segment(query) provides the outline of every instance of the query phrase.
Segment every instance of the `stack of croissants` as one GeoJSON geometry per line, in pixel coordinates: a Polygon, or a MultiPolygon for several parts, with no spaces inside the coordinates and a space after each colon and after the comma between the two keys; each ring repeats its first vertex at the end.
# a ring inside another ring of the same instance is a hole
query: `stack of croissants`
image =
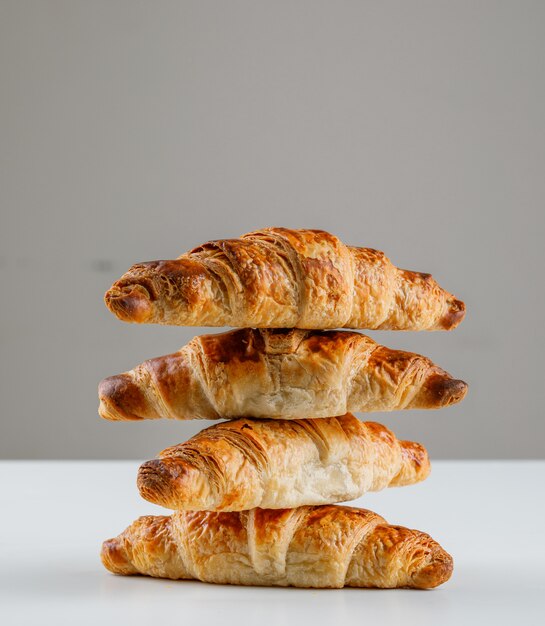
{"type": "Polygon", "coordinates": [[[136,264],[105,293],[106,306],[122,321],[192,326],[235,326],[233,331],[196,337],[176,353],[146,361],[128,372],[104,379],[99,385],[100,415],[108,420],[177,419],[225,419],[183,443],[168,448],[139,468],[137,484],[144,499],[174,511],[170,516],[142,516],[119,535],[104,542],[101,555],[105,568],[119,575],[141,574],[172,579],[192,579],[221,584],[310,587],[433,588],[450,579],[453,558],[427,534],[389,523],[372,511],[335,504],[358,498],[367,492],[417,483],[428,476],[431,466],[424,446],[400,439],[379,423],[360,421],[350,413],[442,408],[462,400],[468,386],[419,354],[390,349],[357,332],[336,329],[405,330],[451,330],[464,318],[465,306],[427,274],[397,269],[381,251],[344,245],[338,238],[324,231],[267,228],[238,238],[208,242],[173,260],[136,264]]]}

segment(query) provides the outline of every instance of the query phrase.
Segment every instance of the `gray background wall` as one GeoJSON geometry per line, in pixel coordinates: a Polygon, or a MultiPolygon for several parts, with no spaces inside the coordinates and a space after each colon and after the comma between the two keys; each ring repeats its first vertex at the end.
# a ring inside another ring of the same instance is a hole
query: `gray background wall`
{"type": "Polygon", "coordinates": [[[145,458],[201,429],[203,422],[108,423],[97,418],[96,385],[101,378],[130,368],[146,358],[174,351],[201,330],[121,324],[104,307],[101,297],[112,281],[136,261],[173,257],[207,239],[236,236],[264,225],[325,228],[351,243],[381,248],[400,266],[429,272],[468,303],[467,321],[453,333],[373,333],[386,345],[422,352],[470,384],[470,394],[461,405],[442,411],[376,415],[400,436],[424,442],[435,458],[543,457],[544,453],[543,310],[545,163],[545,3],[540,1],[267,1],[0,1],[0,208],[1,458],[145,458]]]}

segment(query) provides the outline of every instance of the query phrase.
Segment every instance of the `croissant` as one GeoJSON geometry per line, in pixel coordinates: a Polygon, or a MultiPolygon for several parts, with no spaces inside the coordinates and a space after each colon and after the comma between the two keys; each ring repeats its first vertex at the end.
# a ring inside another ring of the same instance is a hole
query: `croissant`
{"type": "Polygon", "coordinates": [[[458,402],[466,395],[467,384],[460,380],[456,380],[425,357],[402,351],[391,350],[358,333],[349,331],[262,330],[241,329],[225,333],[197,337],[176,353],[149,360],[129,372],[102,380],[99,389],[99,414],[104,418],[114,420],[154,419],[163,417],[177,419],[206,419],[246,417],[287,419],[341,415],[349,411],[364,412],[438,408],[458,402]]]}
{"type": "Polygon", "coordinates": [[[335,236],[321,230],[292,230],[284,228],[266,228],[235,239],[211,241],[184,254],[175,260],[146,262],[135,265],[110,288],[105,296],[105,304],[121,320],[129,322],[195,326],[216,326],[323,329],[340,327],[399,330],[449,330],[457,326],[465,315],[465,304],[439,286],[431,275],[399,269],[381,252],[367,248],[347,247],[335,236]]]}
{"type": "Polygon", "coordinates": [[[139,518],[120,535],[103,543],[101,554],[103,564],[111,572],[124,575],[139,574],[172,579],[197,579],[205,582],[225,584],[308,587],[322,588],[361,587],[395,588],[400,587],[433,588],[450,579],[453,567],[452,557],[426,533],[397,526],[388,525],[382,517],[368,510],[338,506],[325,505],[281,510],[254,509],[249,511],[226,513],[179,511],[170,516],[147,516],[139,518]]]}
{"type": "Polygon", "coordinates": [[[141,495],[151,502],[175,510],[238,511],[257,507],[274,509],[348,501],[361,496],[368,491],[378,491],[390,486],[405,486],[424,480],[430,473],[430,465],[426,449],[418,443],[397,440],[394,434],[384,426],[373,422],[361,422],[350,413],[340,417],[286,421],[243,419],[219,423],[204,430],[186,442],[160,452],[160,458],[146,462],[140,467],[137,482],[141,495]]]}

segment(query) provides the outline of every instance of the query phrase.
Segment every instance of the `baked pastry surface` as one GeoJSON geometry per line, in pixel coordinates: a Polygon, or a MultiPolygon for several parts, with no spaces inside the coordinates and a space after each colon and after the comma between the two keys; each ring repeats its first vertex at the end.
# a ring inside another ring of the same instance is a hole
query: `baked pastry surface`
{"type": "Polygon", "coordinates": [[[257,507],[274,509],[348,501],[359,497],[369,491],[378,491],[388,487],[410,485],[424,480],[430,473],[429,458],[424,447],[415,442],[400,441],[385,426],[372,422],[362,422],[349,413],[340,417],[286,421],[241,419],[219,423],[202,431],[186,442],[162,451],[158,458],[145,463],[140,467],[137,482],[142,497],[156,504],[175,510],[241,511],[257,507]]]}
{"type": "Polygon", "coordinates": [[[100,415],[106,419],[125,420],[168,418],[175,419],[207,419],[248,417],[287,419],[341,415],[348,411],[365,412],[440,408],[458,402],[465,396],[467,385],[435,365],[430,359],[413,353],[390,349],[357,332],[344,331],[241,329],[224,333],[196,337],[176,353],[146,361],[129,372],[107,378],[99,385],[100,415]]]}
{"type": "Polygon", "coordinates": [[[184,254],[175,260],[157,261],[136,264],[109,289],[105,296],[106,305],[120,319],[128,322],[196,326],[214,326],[323,329],[330,328],[349,328],[403,330],[451,330],[464,318],[466,305],[438,285],[430,274],[399,269],[381,252],[372,249],[346,246],[335,236],[321,230],[295,230],[283,228],[266,228],[235,239],[211,241],[184,254]]]}
{"type": "Polygon", "coordinates": [[[139,518],[120,535],[103,543],[101,557],[106,568],[115,574],[139,574],[174,579],[196,579],[207,582],[225,584],[339,588],[344,586],[390,588],[402,587],[433,588],[449,580],[453,567],[452,557],[426,533],[387,524],[383,518],[371,511],[341,506],[322,506],[280,510],[255,509],[241,512],[221,513],[179,511],[170,516],[148,516],[139,518]]]}

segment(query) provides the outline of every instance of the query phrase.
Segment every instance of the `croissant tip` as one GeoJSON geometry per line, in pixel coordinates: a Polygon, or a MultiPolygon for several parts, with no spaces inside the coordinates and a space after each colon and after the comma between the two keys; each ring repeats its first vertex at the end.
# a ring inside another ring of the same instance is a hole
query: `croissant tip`
{"type": "Polygon", "coordinates": [[[100,404],[99,405],[99,414],[102,418],[114,421],[124,420],[125,421],[131,421],[143,419],[145,415],[146,400],[141,390],[128,374],[121,374],[103,379],[99,385],[98,392],[100,404]]]}
{"type": "Polygon", "coordinates": [[[433,371],[420,389],[407,408],[416,409],[430,409],[443,408],[459,402],[467,395],[468,384],[461,380],[452,378],[448,373],[438,369],[433,371]]]}
{"type": "Polygon", "coordinates": [[[101,560],[106,569],[113,573],[125,574],[130,573],[130,565],[125,551],[119,537],[108,539],[103,542],[100,555],[101,560]]]}
{"type": "Polygon", "coordinates": [[[153,459],[142,464],[138,470],[137,479],[137,487],[142,497],[151,502],[167,506],[170,501],[172,494],[172,475],[165,463],[160,459],[153,459]]]}
{"type": "Polygon", "coordinates": [[[431,562],[416,573],[412,580],[414,587],[422,589],[429,589],[434,588],[446,582],[451,578],[453,571],[453,560],[450,554],[443,550],[441,550],[433,557],[431,562]]]}
{"type": "Polygon", "coordinates": [[[447,406],[460,402],[466,395],[468,390],[468,385],[463,380],[455,379],[447,379],[435,388],[437,396],[442,407],[447,406]]]}
{"type": "Polygon", "coordinates": [[[152,311],[152,306],[149,293],[143,286],[136,284],[130,284],[122,287],[115,285],[106,292],[104,299],[106,305],[110,311],[116,315],[121,321],[136,323],[143,323],[147,321],[151,315],[152,311]]]}
{"type": "Polygon", "coordinates": [[[433,374],[429,377],[417,398],[414,408],[443,408],[458,403],[467,395],[468,385],[462,380],[452,378],[445,372],[440,371],[433,374]]]}
{"type": "Polygon", "coordinates": [[[457,327],[461,323],[465,316],[466,311],[466,307],[464,302],[455,298],[449,301],[448,312],[441,318],[439,326],[442,330],[451,330],[457,327]]]}
{"type": "Polygon", "coordinates": [[[412,470],[409,481],[407,482],[397,482],[396,484],[400,486],[407,484],[408,485],[425,480],[431,472],[431,465],[428,453],[425,447],[419,443],[411,441],[401,440],[400,443],[404,459],[409,463],[412,470]]]}

